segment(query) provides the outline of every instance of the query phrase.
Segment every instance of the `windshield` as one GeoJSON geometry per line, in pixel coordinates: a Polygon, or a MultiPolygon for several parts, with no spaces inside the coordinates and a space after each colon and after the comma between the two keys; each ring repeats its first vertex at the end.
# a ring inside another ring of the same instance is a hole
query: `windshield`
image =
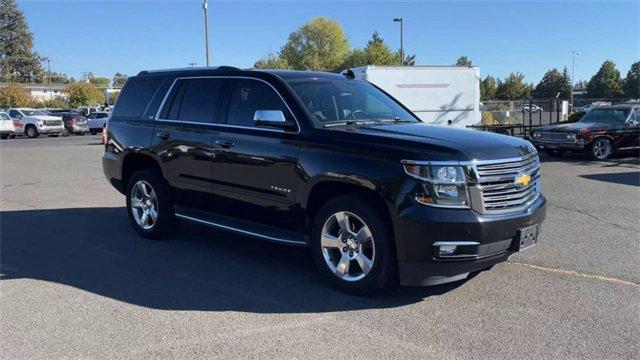
{"type": "Polygon", "coordinates": [[[11,120],[11,118],[5,113],[0,113],[0,120],[11,120]]]}
{"type": "Polygon", "coordinates": [[[31,116],[46,115],[45,113],[39,110],[21,110],[21,111],[24,115],[25,116],[31,116]]]}
{"type": "Polygon", "coordinates": [[[364,81],[345,79],[319,79],[291,79],[287,81],[311,115],[316,125],[325,125],[333,123],[343,123],[351,121],[359,122],[371,121],[375,122],[392,121],[403,121],[418,122],[414,116],[382,92],[370,84],[364,81]]]}
{"type": "Polygon", "coordinates": [[[609,109],[593,109],[588,112],[580,121],[582,123],[623,123],[627,118],[630,112],[630,108],[624,109],[615,109],[611,108],[609,109]]]}

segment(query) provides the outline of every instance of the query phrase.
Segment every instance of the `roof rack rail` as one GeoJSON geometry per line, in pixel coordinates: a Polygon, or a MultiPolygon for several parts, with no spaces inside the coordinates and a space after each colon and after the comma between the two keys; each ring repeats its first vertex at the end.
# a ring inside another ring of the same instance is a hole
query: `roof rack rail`
{"type": "Polygon", "coordinates": [[[174,68],[166,69],[146,70],[140,71],[137,75],[143,75],[147,74],[167,72],[178,71],[190,71],[213,70],[235,70],[240,71],[241,69],[231,66],[226,66],[222,66],[212,67],[194,67],[174,68]]]}

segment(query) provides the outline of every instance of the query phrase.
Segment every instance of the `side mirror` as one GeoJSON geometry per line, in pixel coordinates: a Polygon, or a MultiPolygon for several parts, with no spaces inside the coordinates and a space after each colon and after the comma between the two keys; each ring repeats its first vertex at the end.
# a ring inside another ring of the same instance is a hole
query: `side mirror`
{"type": "Polygon", "coordinates": [[[254,114],[254,118],[253,118],[255,125],[259,126],[276,127],[274,128],[289,129],[293,127],[286,119],[283,112],[279,110],[257,110],[254,114]]]}

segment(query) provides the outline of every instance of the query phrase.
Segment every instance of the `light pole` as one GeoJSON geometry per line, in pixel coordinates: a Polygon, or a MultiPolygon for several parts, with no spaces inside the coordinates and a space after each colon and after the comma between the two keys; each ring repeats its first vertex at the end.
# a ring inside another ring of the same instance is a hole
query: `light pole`
{"type": "Polygon", "coordinates": [[[209,57],[209,49],[208,28],[208,2],[207,0],[203,0],[202,8],[204,12],[205,32],[205,38],[206,58],[206,65],[208,68],[210,64],[209,57]]]}
{"type": "Polygon", "coordinates": [[[45,57],[41,58],[41,61],[45,61],[47,64],[47,69],[48,85],[50,96],[50,100],[54,99],[53,98],[53,94],[51,86],[51,77],[50,60],[48,57],[45,57]]]}
{"type": "Polygon", "coordinates": [[[395,22],[399,22],[400,24],[400,44],[401,66],[404,66],[404,61],[403,42],[403,18],[399,17],[401,18],[394,18],[393,21],[395,22]]]}
{"type": "Polygon", "coordinates": [[[574,94],[575,78],[574,76],[575,72],[575,58],[576,56],[580,56],[580,52],[575,50],[571,50],[572,56],[572,65],[571,86],[570,94],[571,104],[571,111],[573,111],[574,105],[574,97],[573,92],[574,94]]]}

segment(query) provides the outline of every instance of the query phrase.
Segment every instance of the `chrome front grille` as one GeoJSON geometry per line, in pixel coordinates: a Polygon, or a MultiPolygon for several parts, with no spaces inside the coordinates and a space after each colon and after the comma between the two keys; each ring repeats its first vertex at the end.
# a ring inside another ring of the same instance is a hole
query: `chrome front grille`
{"type": "Polygon", "coordinates": [[[521,211],[527,208],[540,195],[540,167],[537,153],[523,158],[486,162],[476,162],[473,167],[475,174],[474,185],[471,186],[472,206],[476,211],[486,214],[495,214],[521,211]],[[523,180],[528,176],[530,181],[525,184],[523,180]]]}
{"type": "Polygon", "coordinates": [[[60,120],[45,120],[44,123],[44,125],[49,126],[62,126],[63,122],[60,120]]]}
{"type": "Polygon", "coordinates": [[[535,134],[539,134],[539,137],[534,138],[537,140],[556,141],[560,142],[561,141],[565,141],[568,139],[566,138],[567,134],[566,133],[550,132],[535,132],[535,134]]]}

